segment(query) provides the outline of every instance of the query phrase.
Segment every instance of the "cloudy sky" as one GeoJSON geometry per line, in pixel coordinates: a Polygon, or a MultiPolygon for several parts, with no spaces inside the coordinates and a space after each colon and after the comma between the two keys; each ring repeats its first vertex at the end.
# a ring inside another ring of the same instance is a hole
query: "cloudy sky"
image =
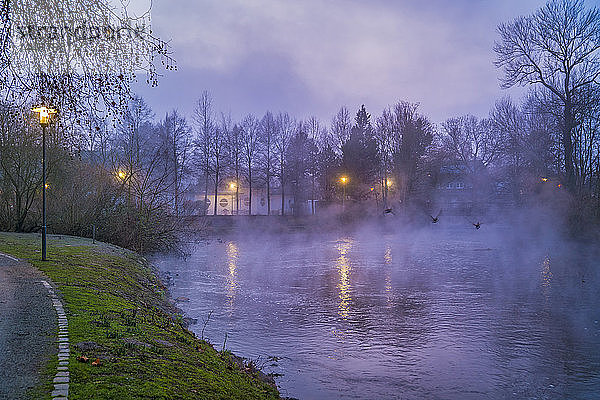
{"type": "Polygon", "coordinates": [[[362,103],[375,117],[386,106],[400,100],[419,102],[423,112],[435,122],[467,113],[485,117],[496,99],[507,94],[518,98],[523,90],[500,90],[498,80],[500,73],[492,64],[494,57],[492,50],[498,24],[532,12],[545,3],[539,0],[370,0],[154,0],[152,12],[153,28],[163,38],[170,39],[178,65],[178,72],[166,71],[158,88],[137,87],[138,92],[143,95],[160,118],[174,107],[190,117],[196,101],[204,89],[211,91],[217,111],[230,111],[236,120],[251,112],[261,116],[266,110],[287,111],[300,119],[315,115],[328,124],[336,111],[344,104],[353,114],[362,103]]]}

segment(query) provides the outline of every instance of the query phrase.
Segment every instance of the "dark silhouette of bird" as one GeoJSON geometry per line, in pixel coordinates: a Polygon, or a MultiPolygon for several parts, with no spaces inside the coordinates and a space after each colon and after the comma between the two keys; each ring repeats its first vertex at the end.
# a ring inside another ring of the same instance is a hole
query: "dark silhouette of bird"
{"type": "Polygon", "coordinates": [[[439,220],[439,215],[440,217],[442,211],[440,208],[440,210],[436,216],[434,218],[431,214],[430,217],[432,219],[432,223],[436,224],[439,220]]]}
{"type": "Polygon", "coordinates": [[[392,208],[386,208],[388,209],[384,209],[384,214],[391,214],[395,215],[395,213],[394,213],[392,208]]]}
{"type": "Polygon", "coordinates": [[[479,221],[475,223],[472,223],[472,224],[476,229],[480,229],[480,227],[481,223],[479,221]]]}

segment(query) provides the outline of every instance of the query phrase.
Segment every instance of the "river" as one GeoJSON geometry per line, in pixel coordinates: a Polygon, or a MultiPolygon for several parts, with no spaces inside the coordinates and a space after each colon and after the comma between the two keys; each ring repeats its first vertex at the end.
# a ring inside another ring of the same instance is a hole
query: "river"
{"type": "Polygon", "coordinates": [[[600,289],[598,251],[592,247],[569,243],[533,230],[518,234],[511,226],[484,226],[478,231],[468,224],[432,225],[423,229],[391,233],[376,229],[310,234],[304,232],[273,235],[242,232],[195,243],[187,260],[163,255],[152,260],[159,269],[172,277],[171,296],[190,298],[179,305],[188,316],[199,320],[191,328],[200,338],[206,317],[212,312],[203,335],[220,350],[227,334],[226,349],[255,361],[267,372],[278,374],[276,379],[282,395],[302,399],[587,399],[600,397],[600,289]]]}

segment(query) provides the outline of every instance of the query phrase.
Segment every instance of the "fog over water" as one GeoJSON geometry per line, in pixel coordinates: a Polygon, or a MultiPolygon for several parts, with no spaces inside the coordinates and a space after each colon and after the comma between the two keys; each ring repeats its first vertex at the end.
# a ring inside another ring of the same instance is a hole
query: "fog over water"
{"type": "Polygon", "coordinates": [[[226,347],[238,355],[257,360],[267,372],[281,374],[276,379],[282,395],[303,399],[475,399],[487,398],[592,399],[600,392],[600,327],[598,251],[594,246],[572,243],[553,233],[552,222],[540,226],[525,219],[523,224],[484,223],[478,231],[461,217],[441,219],[438,224],[425,224],[413,230],[401,229],[392,217],[367,227],[310,234],[306,231],[278,234],[239,232],[193,243],[188,259],[162,256],[153,260],[162,272],[172,278],[171,295],[191,299],[178,304],[188,316],[199,320],[191,329],[200,337],[204,319],[214,310],[204,334],[220,350],[227,332],[226,347]]]}

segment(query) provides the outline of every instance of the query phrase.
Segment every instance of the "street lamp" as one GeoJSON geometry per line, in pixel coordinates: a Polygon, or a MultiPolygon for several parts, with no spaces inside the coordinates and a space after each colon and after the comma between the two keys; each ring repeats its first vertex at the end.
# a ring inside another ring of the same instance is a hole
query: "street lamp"
{"type": "Polygon", "coordinates": [[[234,213],[233,210],[234,206],[234,202],[233,197],[235,189],[236,191],[237,186],[235,182],[231,182],[229,185],[229,189],[231,190],[231,215],[235,214],[234,213]]]}
{"type": "Polygon", "coordinates": [[[46,261],[46,235],[47,231],[46,220],[46,191],[47,187],[46,182],[46,129],[50,122],[51,115],[55,114],[57,110],[43,106],[40,106],[32,109],[33,112],[39,113],[39,122],[42,128],[43,137],[42,144],[42,202],[43,200],[42,210],[42,261],[46,261]]]}
{"type": "Polygon", "coordinates": [[[342,205],[344,211],[345,209],[345,205],[346,189],[346,185],[349,180],[349,178],[345,176],[340,177],[340,181],[343,187],[343,192],[342,205]]]}

